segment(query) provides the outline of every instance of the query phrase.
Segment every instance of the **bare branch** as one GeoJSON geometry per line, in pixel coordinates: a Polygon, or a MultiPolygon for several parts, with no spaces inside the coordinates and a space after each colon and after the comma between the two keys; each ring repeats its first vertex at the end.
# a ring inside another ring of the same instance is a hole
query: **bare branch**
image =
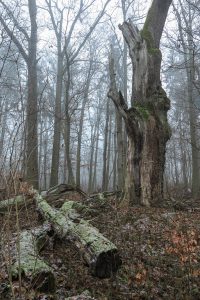
{"type": "Polygon", "coordinates": [[[27,64],[28,62],[28,56],[25,51],[22,45],[14,34],[13,31],[11,31],[5,22],[1,15],[0,16],[0,22],[3,26],[8,35],[14,43],[18,49],[20,53],[23,57],[26,62],[27,64]]]}
{"type": "Polygon", "coordinates": [[[106,8],[108,4],[111,0],[107,0],[102,10],[90,28],[89,32],[87,34],[82,42],[79,46],[78,48],[73,55],[70,60],[73,61],[78,55],[80,51],[85,44],[88,39],[101,19],[103,16],[105,12],[106,8]]]}
{"type": "Polygon", "coordinates": [[[24,34],[24,35],[28,42],[29,39],[29,36],[26,30],[21,26],[20,25],[16,18],[15,17],[13,13],[7,5],[1,0],[0,1],[0,2],[7,12],[9,16],[12,20],[14,25],[20,32],[24,34]]]}

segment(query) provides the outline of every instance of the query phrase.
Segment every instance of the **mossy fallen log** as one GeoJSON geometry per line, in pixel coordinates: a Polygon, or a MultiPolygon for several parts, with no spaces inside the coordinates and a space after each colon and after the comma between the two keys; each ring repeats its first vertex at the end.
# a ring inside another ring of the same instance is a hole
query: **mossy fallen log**
{"type": "Polygon", "coordinates": [[[0,202],[0,213],[4,213],[12,206],[17,204],[18,205],[22,205],[26,203],[26,204],[32,202],[32,199],[27,199],[22,195],[18,195],[20,196],[17,196],[13,198],[1,201],[0,202]]]}
{"type": "Polygon", "coordinates": [[[15,261],[10,270],[11,274],[13,278],[18,278],[19,274],[30,280],[32,287],[40,291],[45,292],[53,292],[55,289],[55,277],[52,268],[41,258],[39,256],[38,245],[40,249],[45,240],[44,228],[38,228],[32,232],[31,230],[27,231],[22,231],[20,234],[19,241],[16,242],[15,253],[15,261]]]}
{"type": "Polygon", "coordinates": [[[91,225],[86,221],[80,218],[80,216],[73,208],[74,202],[72,201],[65,202],[59,211],[58,211],[53,208],[38,194],[35,197],[39,212],[41,213],[43,217],[51,223],[54,230],[60,238],[66,238],[75,244],[75,245],[80,252],[84,260],[88,266],[92,275],[101,278],[106,278],[111,276],[118,269],[121,264],[121,260],[116,246],[100,233],[98,229],[97,229],[91,225]]]}

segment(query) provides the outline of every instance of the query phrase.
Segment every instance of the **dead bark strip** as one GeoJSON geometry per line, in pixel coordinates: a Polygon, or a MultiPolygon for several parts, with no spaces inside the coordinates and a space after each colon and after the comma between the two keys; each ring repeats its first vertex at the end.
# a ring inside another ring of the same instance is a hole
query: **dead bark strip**
{"type": "Polygon", "coordinates": [[[75,244],[76,247],[79,251],[83,259],[87,264],[92,275],[101,278],[106,278],[111,276],[118,269],[121,264],[121,260],[116,246],[101,234],[96,228],[91,225],[86,221],[80,218],[80,215],[72,208],[75,202],[71,201],[65,202],[62,207],[59,211],[53,208],[37,193],[35,197],[37,205],[39,211],[42,216],[51,223],[54,230],[60,239],[65,238],[75,244]]]}

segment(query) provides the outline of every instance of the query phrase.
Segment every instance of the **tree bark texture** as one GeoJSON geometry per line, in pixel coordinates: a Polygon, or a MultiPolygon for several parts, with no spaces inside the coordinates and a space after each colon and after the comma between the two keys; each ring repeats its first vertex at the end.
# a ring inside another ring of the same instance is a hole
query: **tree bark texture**
{"type": "Polygon", "coordinates": [[[125,187],[124,205],[128,205],[132,203],[148,206],[153,205],[163,198],[163,175],[165,163],[165,157],[166,145],[171,133],[167,119],[167,112],[170,107],[170,102],[161,86],[160,76],[161,58],[161,52],[159,48],[160,41],[168,10],[172,0],[163,1],[161,0],[154,0],[148,14],[142,31],[141,32],[129,21],[122,24],[120,28],[128,46],[133,68],[132,97],[133,106],[129,109],[120,91],[118,92],[115,79],[114,60],[111,53],[110,62],[110,76],[111,84],[108,96],[112,99],[121,115],[124,119],[128,138],[127,171],[125,187]]]}

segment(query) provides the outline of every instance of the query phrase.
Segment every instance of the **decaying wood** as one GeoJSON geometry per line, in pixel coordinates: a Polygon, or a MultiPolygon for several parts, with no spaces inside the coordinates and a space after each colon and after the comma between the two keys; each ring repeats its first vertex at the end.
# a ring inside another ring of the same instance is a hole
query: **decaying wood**
{"type": "Polygon", "coordinates": [[[78,192],[80,194],[85,197],[88,195],[82,190],[78,187],[73,185],[67,184],[60,184],[51,188],[47,191],[47,196],[50,195],[60,195],[66,193],[64,192],[74,191],[78,192]]]}
{"type": "Polygon", "coordinates": [[[104,198],[106,198],[112,196],[119,196],[121,193],[121,191],[103,191],[105,192],[91,194],[89,197],[89,198],[93,198],[100,199],[100,200],[104,198]]]}
{"type": "Polygon", "coordinates": [[[16,258],[14,263],[11,268],[11,274],[13,278],[17,278],[20,274],[30,280],[33,287],[41,291],[46,292],[53,292],[55,289],[55,279],[54,274],[52,269],[43,259],[39,257],[39,249],[44,245],[46,232],[46,228],[38,228],[34,230],[24,231],[20,233],[19,241],[16,242],[15,253],[16,258]]]}
{"type": "Polygon", "coordinates": [[[28,199],[23,196],[24,195],[20,195],[18,196],[17,196],[13,198],[1,201],[0,202],[0,213],[4,213],[12,206],[17,204],[19,206],[25,204],[27,204],[33,201],[32,199],[28,199]]]}
{"type": "Polygon", "coordinates": [[[170,102],[166,94],[161,85],[160,74],[160,69],[162,56],[159,48],[161,36],[170,4],[173,0],[153,0],[151,7],[149,11],[142,31],[140,31],[133,25],[131,21],[125,22],[119,27],[129,48],[129,52],[132,63],[133,70],[132,93],[131,99],[132,107],[128,108],[122,94],[117,88],[114,61],[114,55],[111,50],[109,65],[110,73],[110,89],[107,96],[111,98],[119,112],[123,118],[125,123],[128,139],[127,168],[125,187],[125,198],[127,201],[126,206],[134,203],[147,206],[154,205],[163,198],[163,176],[165,161],[165,154],[166,144],[170,137],[171,133],[167,118],[167,112],[170,107],[170,102]]]}
{"type": "Polygon", "coordinates": [[[75,202],[71,201],[65,202],[59,211],[53,208],[38,194],[36,194],[35,197],[38,209],[41,215],[52,224],[52,226],[57,235],[62,239],[65,238],[69,240],[74,243],[77,248],[80,252],[84,260],[88,266],[92,275],[97,277],[102,278],[110,277],[112,273],[116,272],[121,264],[121,260],[116,246],[101,234],[96,228],[91,225],[86,221],[80,218],[80,215],[72,208],[75,202]]]}

